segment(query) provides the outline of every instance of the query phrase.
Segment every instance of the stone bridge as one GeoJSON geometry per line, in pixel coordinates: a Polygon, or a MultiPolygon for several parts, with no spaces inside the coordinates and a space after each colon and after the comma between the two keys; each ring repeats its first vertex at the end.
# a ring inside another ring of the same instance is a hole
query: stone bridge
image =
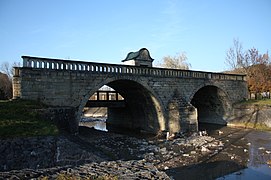
{"type": "Polygon", "coordinates": [[[48,105],[65,109],[63,116],[70,114],[72,118],[68,121],[61,122],[68,126],[72,132],[77,132],[79,121],[82,115],[83,109],[92,95],[104,85],[110,86],[124,97],[125,101],[125,107],[108,107],[108,114],[107,127],[113,129],[114,127],[131,129],[145,131],[155,133],[159,131],[179,132],[198,131],[198,122],[204,122],[218,124],[227,124],[227,120],[232,115],[232,104],[247,98],[247,85],[244,75],[238,75],[198,71],[155,68],[148,66],[137,66],[87,62],[45,58],[22,56],[23,62],[23,67],[16,67],[13,79],[13,94],[14,98],[37,100],[42,102],[48,105]]]}

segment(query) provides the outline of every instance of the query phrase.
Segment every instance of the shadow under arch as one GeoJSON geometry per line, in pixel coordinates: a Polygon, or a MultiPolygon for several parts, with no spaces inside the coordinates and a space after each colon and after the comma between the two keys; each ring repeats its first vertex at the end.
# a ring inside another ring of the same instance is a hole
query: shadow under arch
{"type": "Polygon", "coordinates": [[[149,88],[133,80],[120,79],[122,80],[112,80],[104,84],[98,85],[96,89],[91,89],[87,95],[81,100],[81,103],[78,109],[78,113],[82,112],[82,111],[88,100],[98,89],[104,85],[106,85],[112,88],[123,96],[125,100],[125,107],[108,107],[108,111],[107,128],[110,131],[126,130],[141,131],[145,131],[151,133],[156,133],[160,130],[165,130],[165,123],[163,109],[160,101],[149,88]]]}
{"type": "Polygon", "coordinates": [[[230,102],[228,94],[218,87],[213,85],[206,85],[197,90],[194,94],[190,101],[192,105],[196,108],[197,108],[198,116],[198,122],[201,123],[208,123],[212,124],[225,125],[227,124],[227,120],[231,112],[231,108],[232,106],[230,102]]]}

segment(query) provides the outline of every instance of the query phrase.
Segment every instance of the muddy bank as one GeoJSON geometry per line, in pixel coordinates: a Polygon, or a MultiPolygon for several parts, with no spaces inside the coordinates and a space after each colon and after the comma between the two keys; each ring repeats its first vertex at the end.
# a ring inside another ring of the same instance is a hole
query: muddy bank
{"type": "Polygon", "coordinates": [[[232,117],[230,118],[227,125],[229,126],[233,126],[249,128],[253,128],[267,130],[271,130],[271,106],[264,105],[254,105],[236,104],[238,105],[234,105],[232,117]]]}

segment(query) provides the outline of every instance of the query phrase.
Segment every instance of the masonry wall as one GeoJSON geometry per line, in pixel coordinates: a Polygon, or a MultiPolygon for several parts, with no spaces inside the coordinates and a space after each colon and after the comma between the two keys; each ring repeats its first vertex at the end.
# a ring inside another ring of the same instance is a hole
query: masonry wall
{"type": "MultiPolygon", "coordinates": [[[[139,107],[141,102],[138,97],[133,96],[138,95],[143,97],[140,99],[147,99],[143,104],[143,110],[136,109],[141,112],[148,114],[148,109],[152,110],[151,117],[144,118],[144,125],[140,126],[151,131],[167,130],[173,132],[181,131],[185,129],[197,129],[197,121],[196,123],[197,110],[191,105],[191,101],[197,91],[206,86],[214,86],[222,90],[227,96],[229,105],[239,101],[247,97],[246,81],[224,80],[220,80],[197,78],[183,78],[155,76],[149,76],[137,74],[125,74],[92,72],[84,71],[48,69],[20,68],[18,74],[13,78],[14,90],[14,96],[19,98],[37,100],[52,106],[63,107],[69,107],[75,110],[75,122],[70,124],[78,124],[83,108],[91,95],[95,93],[100,87],[106,84],[111,84],[116,91],[123,93],[133,101],[136,106],[131,107],[135,109],[139,107]],[[178,104],[178,107],[172,108],[172,100],[175,99],[175,104],[178,104]],[[136,88],[136,92],[132,91],[136,88]]],[[[119,123],[118,121],[111,118],[111,123],[119,123]]],[[[133,123],[139,123],[133,119],[127,119],[133,123]]],[[[121,114],[127,114],[130,112],[124,112],[121,114]]],[[[120,115],[114,115],[117,117],[120,115]]],[[[132,124],[128,122],[127,124],[132,124]]]]}

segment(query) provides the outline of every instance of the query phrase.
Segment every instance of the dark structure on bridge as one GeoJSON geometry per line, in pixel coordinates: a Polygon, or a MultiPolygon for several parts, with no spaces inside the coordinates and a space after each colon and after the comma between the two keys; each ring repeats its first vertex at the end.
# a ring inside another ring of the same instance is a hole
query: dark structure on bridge
{"type": "Polygon", "coordinates": [[[144,48],[136,52],[129,53],[124,61],[127,65],[123,65],[100,63],[54,59],[23,56],[23,67],[19,67],[15,68],[15,75],[13,79],[14,98],[38,100],[46,104],[65,109],[64,117],[67,113],[74,117],[67,121],[62,121],[63,124],[67,124],[72,132],[76,132],[84,106],[98,106],[105,102],[91,102],[90,97],[104,85],[110,86],[125,99],[125,106],[116,106],[108,104],[108,115],[107,126],[137,129],[154,133],[165,130],[173,133],[183,131],[197,131],[198,127],[198,122],[205,122],[217,124],[226,124],[232,113],[232,104],[248,97],[247,86],[244,75],[239,75],[197,71],[156,68],[152,68],[152,59],[147,49],[144,48]]]}

